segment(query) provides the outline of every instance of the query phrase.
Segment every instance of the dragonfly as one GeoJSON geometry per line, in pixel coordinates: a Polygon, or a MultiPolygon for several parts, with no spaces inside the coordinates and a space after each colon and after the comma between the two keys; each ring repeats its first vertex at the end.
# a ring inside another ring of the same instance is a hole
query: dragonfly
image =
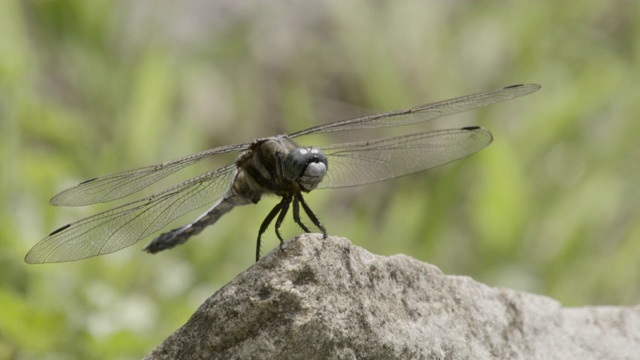
{"type": "Polygon", "coordinates": [[[81,206],[112,201],[135,193],[180,170],[208,158],[227,153],[239,153],[233,163],[203,173],[165,190],[60,227],[36,244],[25,256],[25,262],[33,264],[72,261],[110,253],[123,249],[159,231],[178,217],[198,208],[214,203],[207,211],[192,222],[157,236],[143,249],[149,253],[155,253],[177,246],[216,222],[235,207],[258,203],[264,195],[275,195],[281,198],[259,226],[256,249],[256,261],[260,260],[261,238],[275,218],[275,232],[282,250],[283,238],[279,229],[291,207],[294,221],[304,232],[311,232],[300,216],[300,207],[325,239],[328,232],[302,196],[316,189],[352,187],[373,183],[403,176],[440,166],[473,154],[489,145],[493,139],[490,131],[478,126],[424,132],[376,140],[307,147],[297,145],[293,140],[305,135],[411,125],[516,98],[540,90],[538,84],[519,84],[406,109],[343,120],[316,126],[286,135],[261,138],[248,143],[222,146],[170,161],[86,180],[55,195],[49,203],[56,206],[81,206]]]}

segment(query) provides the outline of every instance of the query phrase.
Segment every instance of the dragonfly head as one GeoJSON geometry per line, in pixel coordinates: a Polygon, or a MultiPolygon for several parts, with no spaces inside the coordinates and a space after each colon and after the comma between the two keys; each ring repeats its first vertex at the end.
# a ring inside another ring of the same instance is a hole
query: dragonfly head
{"type": "Polygon", "coordinates": [[[317,147],[308,147],[310,148],[299,147],[290,152],[285,158],[283,162],[283,174],[286,179],[290,181],[296,181],[304,191],[308,192],[316,188],[328,170],[328,166],[327,157],[317,147]]]}

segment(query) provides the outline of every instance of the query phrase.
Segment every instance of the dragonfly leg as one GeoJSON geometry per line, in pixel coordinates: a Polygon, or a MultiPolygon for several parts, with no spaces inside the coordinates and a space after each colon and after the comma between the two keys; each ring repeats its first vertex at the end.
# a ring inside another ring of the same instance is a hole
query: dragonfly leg
{"type": "Polygon", "coordinates": [[[258,236],[257,240],[256,253],[256,262],[259,260],[260,256],[261,241],[261,237],[275,217],[281,210],[285,202],[286,198],[283,198],[269,213],[262,223],[260,227],[258,236]]]}
{"type": "Polygon", "coordinates": [[[279,230],[282,223],[288,211],[290,203],[291,203],[291,196],[286,196],[288,197],[283,198],[281,211],[276,220],[275,231],[277,236],[280,241],[280,250],[283,251],[283,243],[284,241],[281,235],[279,230]]]}
{"type": "Polygon", "coordinates": [[[294,195],[293,206],[293,217],[295,222],[302,228],[305,233],[310,233],[310,231],[302,222],[300,218],[299,211],[300,213],[299,207],[299,203],[300,201],[298,195],[294,195]]]}
{"type": "Polygon", "coordinates": [[[298,195],[300,202],[305,212],[310,219],[313,223],[316,226],[321,230],[323,234],[323,238],[327,238],[327,234],[326,230],[317,217],[312,211],[306,202],[301,194],[298,195]]]}

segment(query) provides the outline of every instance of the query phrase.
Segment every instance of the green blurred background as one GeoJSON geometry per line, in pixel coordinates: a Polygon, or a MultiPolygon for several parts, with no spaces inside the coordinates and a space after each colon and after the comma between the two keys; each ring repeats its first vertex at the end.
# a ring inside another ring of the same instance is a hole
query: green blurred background
{"type": "MultiPolygon", "coordinates": [[[[31,266],[22,262],[29,248],[55,228],[109,207],[53,208],[47,201],[57,192],[87,178],[168,160],[204,149],[301,129],[315,124],[426,103],[518,83],[540,83],[540,92],[508,102],[411,128],[313,137],[309,142],[321,144],[436,128],[481,125],[493,131],[495,142],[477,155],[432,171],[360,188],[313,192],[307,198],[332,235],[343,236],[374,253],[386,255],[402,253],[433,264],[450,274],[467,275],[493,286],[509,287],[550,296],[567,306],[595,304],[636,304],[640,295],[640,160],[640,86],[640,1],[554,1],[245,1],[1,1],[0,8],[0,359],[138,359],[185,322],[203,300],[252,264],[257,227],[276,200],[269,197],[256,206],[239,208],[184,246],[152,257],[140,251],[149,239],[114,254],[71,263],[31,266]]],[[[161,183],[167,186],[231,159],[223,157],[161,183]]],[[[263,254],[277,246],[275,236],[269,230],[263,254]]],[[[284,232],[290,237],[299,234],[289,218],[284,232]]],[[[189,222],[200,212],[193,212],[177,223],[189,222]]]]}

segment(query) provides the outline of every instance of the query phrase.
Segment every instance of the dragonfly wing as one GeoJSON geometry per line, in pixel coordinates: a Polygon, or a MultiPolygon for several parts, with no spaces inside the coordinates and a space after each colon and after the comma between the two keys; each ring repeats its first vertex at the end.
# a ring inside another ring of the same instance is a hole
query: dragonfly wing
{"type": "Polygon", "coordinates": [[[522,84],[509,86],[498,90],[491,91],[469,95],[403,110],[384,113],[355,118],[312,127],[289,135],[292,138],[308,134],[333,132],[340,131],[389,127],[414,124],[466,111],[515,98],[540,90],[540,85],[534,84],[522,84]]]}
{"type": "Polygon", "coordinates": [[[50,200],[50,204],[60,206],[80,206],[111,201],[121,198],[134,193],[186,167],[194,164],[208,157],[219,154],[245,150],[249,144],[237,144],[207,150],[181,158],[155,165],[143,167],[118,173],[108,175],[84,181],[75,186],[62,191],[56,195],[50,200]]]}
{"type": "Polygon", "coordinates": [[[114,252],[131,245],[157,231],[181,215],[217,200],[229,189],[231,181],[237,170],[236,164],[230,164],[191,179],[157,194],[97,214],[65,226],[55,231],[35,245],[27,254],[24,260],[28,263],[41,263],[71,261],[114,252]]]}
{"type": "Polygon", "coordinates": [[[386,180],[410,174],[443,165],[475,153],[490,144],[492,140],[492,135],[488,130],[478,127],[470,127],[459,129],[435,131],[366,142],[359,142],[331,145],[320,148],[328,158],[328,171],[318,188],[335,188],[357,186],[386,180]]]}

